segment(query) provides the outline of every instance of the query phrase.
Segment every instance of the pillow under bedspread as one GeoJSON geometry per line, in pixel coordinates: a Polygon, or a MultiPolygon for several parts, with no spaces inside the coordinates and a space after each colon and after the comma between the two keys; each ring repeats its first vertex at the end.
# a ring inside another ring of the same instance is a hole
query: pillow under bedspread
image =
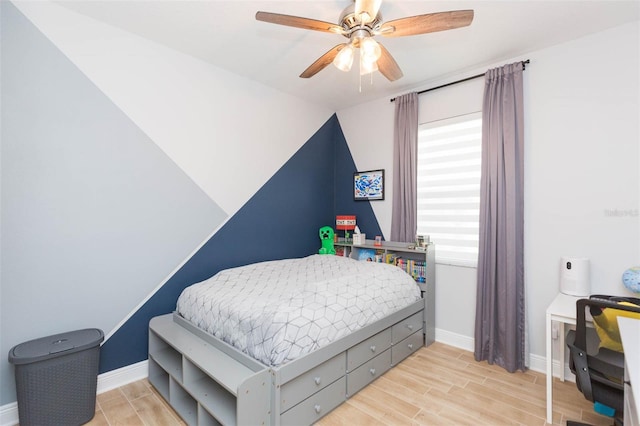
{"type": "Polygon", "coordinates": [[[387,264],[357,261],[344,257],[328,255],[313,255],[305,258],[263,262],[221,271],[210,279],[190,286],[183,291],[177,302],[177,312],[191,323],[237,348],[266,365],[278,366],[336,340],[419,300],[420,290],[414,280],[399,268],[387,264]]]}

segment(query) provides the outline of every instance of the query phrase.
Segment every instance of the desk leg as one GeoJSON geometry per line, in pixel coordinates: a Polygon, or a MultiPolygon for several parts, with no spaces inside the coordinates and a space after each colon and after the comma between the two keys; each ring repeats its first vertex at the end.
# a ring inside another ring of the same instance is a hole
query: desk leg
{"type": "Polygon", "coordinates": [[[559,326],[559,332],[558,339],[560,347],[559,348],[559,352],[560,374],[560,379],[563,383],[565,380],[565,372],[564,368],[565,356],[565,323],[560,321],[559,326]]]}
{"type": "Polygon", "coordinates": [[[552,323],[551,316],[548,312],[546,315],[546,411],[547,423],[552,424],[553,420],[552,413],[552,403],[553,405],[552,396],[553,373],[552,369],[553,367],[552,348],[553,344],[552,333],[552,323]]]}

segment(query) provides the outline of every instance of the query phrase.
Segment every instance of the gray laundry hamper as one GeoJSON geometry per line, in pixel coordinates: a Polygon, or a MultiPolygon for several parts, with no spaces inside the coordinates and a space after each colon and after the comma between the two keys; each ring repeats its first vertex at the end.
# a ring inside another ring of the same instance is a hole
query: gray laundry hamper
{"type": "Polygon", "coordinates": [[[98,329],[83,329],[32,340],[15,346],[9,351],[9,362],[15,365],[15,373],[19,418],[20,425],[53,425],[60,426],[84,424],[92,419],[95,413],[97,378],[99,362],[100,344],[104,339],[104,333],[98,329]]]}

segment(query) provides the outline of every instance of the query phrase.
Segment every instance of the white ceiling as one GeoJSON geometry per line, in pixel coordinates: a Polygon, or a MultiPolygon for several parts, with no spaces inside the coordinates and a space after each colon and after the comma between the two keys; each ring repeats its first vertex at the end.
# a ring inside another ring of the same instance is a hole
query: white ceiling
{"type": "Polygon", "coordinates": [[[394,57],[405,75],[392,84],[378,73],[363,79],[361,91],[357,67],[345,74],[331,65],[308,80],[299,78],[299,74],[321,55],[346,39],[339,35],[306,30],[256,21],[255,14],[258,10],[299,16],[337,23],[342,10],[350,4],[350,0],[308,0],[286,1],[275,0],[241,1],[204,0],[198,1],[120,1],[112,0],[56,2],[70,9],[184,52],[217,66],[285,92],[322,104],[336,111],[343,108],[386,96],[393,97],[432,81],[524,55],[530,52],[612,27],[640,19],[640,0],[557,1],[519,0],[484,1],[405,1],[384,0],[381,9],[384,21],[410,16],[450,10],[472,9],[476,12],[470,27],[423,35],[393,38],[376,37],[394,57]]]}

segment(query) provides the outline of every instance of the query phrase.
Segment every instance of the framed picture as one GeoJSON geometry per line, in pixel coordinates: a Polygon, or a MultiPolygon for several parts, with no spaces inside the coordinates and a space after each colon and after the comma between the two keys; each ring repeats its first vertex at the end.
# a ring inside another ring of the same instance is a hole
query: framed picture
{"type": "Polygon", "coordinates": [[[363,200],[384,200],[384,169],[379,170],[363,171],[354,173],[354,200],[358,201],[363,200]]]}

